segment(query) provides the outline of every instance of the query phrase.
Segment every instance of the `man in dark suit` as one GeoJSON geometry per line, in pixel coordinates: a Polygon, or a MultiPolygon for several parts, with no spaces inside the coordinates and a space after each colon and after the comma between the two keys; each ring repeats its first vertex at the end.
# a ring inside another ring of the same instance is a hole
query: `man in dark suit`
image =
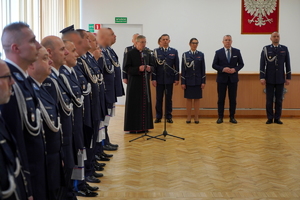
{"type": "Polygon", "coordinates": [[[125,68],[127,53],[134,48],[135,48],[136,38],[140,35],[137,33],[132,36],[132,41],[133,45],[126,47],[124,51],[123,62],[123,81],[126,85],[128,82],[128,76],[124,69],[125,68]]]}
{"type": "Polygon", "coordinates": [[[272,124],[273,122],[279,124],[284,124],[280,119],[282,111],[282,105],[284,85],[289,85],[291,78],[291,73],[290,58],[288,49],[286,46],[279,44],[280,38],[279,33],[275,32],[271,34],[271,38],[272,44],[264,47],[261,54],[260,65],[260,81],[262,85],[266,85],[266,106],[267,116],[268,120],[267,120],[266,124],[272,124]],[[275,95],[275,114],[273,108],[273,101],[275,95]]]}
{"type": "Polygon", "coordinates": [[[242,69],[244,65],[240,50],[232,47],[232,37],[229,35],[225,35],[223,38],[224,47],[216,51],[212,66],[217,72],[217,80],[218,102],[218,116],[217,124],[223,123],[224,111],[224,107],[227,89],[228,91],[230,106],[229,110],[230,112],[230,122],[236,124],[237,122],[235,118],[236,102],[237,90],[239,78],[238,80],[238,72],[242,69]]]}
{"type": "Polygon", "coordinates": [[[52,200],[59,200],[58,191],[62,185],[63,179],[62,153],[61,151],[62,139],[62,135],[60,127],[61,126],[60,122],[59,111],[57,105],[57,100],[54,100],[53,98],[45,88],[42,84],[45,79],[50,75],[51,71],[52,60],[49,58],[49,54],[44,46],[39,50],[38,59],[33,64],[29,66],[28,71],[29,77],[29,81],[32,85],[39,100],[39,104],[41,109],[41,113],[43,121],[43,132],[45,137],[47,154],[46,155],[46,159],[47,165],[46,169],[47,175],[47,184],[48,198],[52,200]]]}
{"type": "MultiPolygon", "coordinates": [[[[19,155],[19,151],[14,137],[8,129],[2,117],[1,110],[0,112],[0,159],[0,199],[7,199],[12,200],[23,199],[27,199],[27,195],[26,192],[27,186],[23,177],[22,161],[19,155]],[[13,187],[14,183],[16,187],[13,187]]],[[[4,61],[0,60],[0,106],[9,102],[10,97],[12,93],[12,85],[15,84],[9,69],[4,61]]]]}
{"type": "Polygon", "coordinates": [[[23,167],[25,176],[28,183],[28,190],[27,194],[29,198],[40,199],[47,199],[46,159],[45,158],[46,150],[45,143],[42,131],[41,117],[39,109],[38,100],[32,86],[27,79],[28,76],[27,71],[29,65],[37,60],[38,50],[42,47],[36,40],[34,34],[27,24],[20,22],[16,22],[6,26],[3,31],[1,40],[6,56],[6,62],[16,83],[14,86],[14,94],[8,103],[2,106],[1,110],[3,118],[11,132],[15,136],[21,157],[23,161],[23,167]]]}

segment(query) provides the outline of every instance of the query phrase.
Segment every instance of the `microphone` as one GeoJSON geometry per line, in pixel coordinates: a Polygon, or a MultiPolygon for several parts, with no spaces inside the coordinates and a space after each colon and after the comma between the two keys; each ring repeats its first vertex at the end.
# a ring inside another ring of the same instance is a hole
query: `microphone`
{"type": "Polygon", "coordinates": [[[154,51],[146,47],[142,50],[149,53],[152,53],[154,51]]]}

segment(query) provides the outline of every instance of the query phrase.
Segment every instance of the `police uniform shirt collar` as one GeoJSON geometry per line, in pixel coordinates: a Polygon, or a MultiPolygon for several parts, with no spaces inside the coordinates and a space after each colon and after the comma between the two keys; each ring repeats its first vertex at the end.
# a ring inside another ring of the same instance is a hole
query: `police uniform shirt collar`
{"type": "Polygon", "coordinates": [[[163,46],[163,51],[165,51],[165,52],[169,50],[169,47],[165,48],[163,46]]]}
{"type": "Polygon", "coordinates": [[[197,53],[197,50],[194,51],[190,50],[191,54],[193,54],[193,55],[197,53]]]}
{"type": "Polygon", "coordinates": [[[31,76],[32,80],[36,83],[36,85],[40,88],[42,84],[40,83],[32,77],[31,76]]]}
{"type": "Polygon", "coordinates": [[[280,46],[280,44],[279,44],[276,46],[272,44],[271,46],[275,48],[281,47],[280,46]]]}
{"type": "Polygon", "coordinates": [[[64,66],[69,73],[71,74],[72,72],[72,68],[71,68],[66,65],[64,65],[64,66]]]}
{"type": "Polygon", "coordinates": [[[23,71],[17,64],[7,58],[6,57],[5,61],[11,64],[21,72],[24,76],[26,79],[28,76],[28,75],[27,71],[23,71]]]}
{"type": "Polygon", "coordinates": [[[56,68],[52,67],[51,68],[57,77],[59,76],[59,72],[56,68]]]}
{"type": "Polygon", "coordinates": [[[86,54],[83,54],[81,57],[85,59],[87,56],[86,54]]]}

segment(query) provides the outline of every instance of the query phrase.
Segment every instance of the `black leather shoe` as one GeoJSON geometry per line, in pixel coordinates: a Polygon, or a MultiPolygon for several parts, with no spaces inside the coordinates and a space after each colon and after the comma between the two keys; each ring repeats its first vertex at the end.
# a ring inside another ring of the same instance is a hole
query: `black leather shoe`
{"type": "Polygon", "coordinates": [[[110,146],[118,148],[120,146],[117,144],[108,143],[109,146],[110,144],[110,146]]]}
{"type": "Polygon", "coordinates": [[[83,190],[81,190],[76,192],[76,196],[89,197],[95,197],[99,194],[98,193],[91,191],[87,189],[83,190]]]}
{"type": "Polygon", "coordinates": [[[161,119],[155,119],[154,123],[160,123],[161,121],[161,119]]]}
{"type": "Polygon", "coordinates": [[[268,119],[266,122],[266,124],[272,124],[273,123],[273,119],[268,119]]]}
{"type": "Polygon", "coordinates": [[[100,183],[101,181],[95,177],[93,176],[87,176],[85,179],[86,182],[95,183],[100,183]]]}
{"type": "Polygon", "coordinates": [[[276,119],[275,118],[274,123],[279,124],[283,124],[283,123],[280,119],[276,119]]]}
{"type": "Polygon", "coordinates": [[[94,170],[97,171],[103,171],[105,169],[103,167],[99,166],[94,166],[94,170]]]}
{"type": "Polygon", "coordinates": [[[95,155],[96,160],[99,161],[110,161],[110,159],[100,155],[99,157],[99,155],[95,155]]]}
{"type": "Polygon", "coordinates": [[[167,119],[168,124],[169,123],[173,123],[173,121],[170,117],[170,119],[167,119]]]}
{"type": "Polygon", "coordinates": [[[95,166],[99,166],[102,167],[106,166],[106,163],[100,163],[96,162],[95,165],[95,166]]]}
{"type": "Polygon", "coordinates": [[[110,151],[116,151],[117,149],[118,148],[108,145],[104,145],[103,148],[103,150],[110,151]]]}
{"type": "Polygon", "coordinates": [[[199,121],[195,121],[195,124],[199,124],[200,122],[199,121]]]}
{"type": "Polygon", "coordinates": [[[217,122],[215,123],[219,124],[223,123],[223,118],[218,118],[217,122]]]}
{"type": "Polygon", "coordinates": [[[98,173],[94,172],[93,175],[96,179],[97,178],[103,177],[103,174],[102,173],[98,173]]]}
{"type": "Polygon", "coordinates": [[[192,122],[190,121],[186,121],[187,124],[190,124],[192,122]]]}
{"type": "Polygon", "coordinates": [[[105,157],[109,157],[107,158],[113,157],[113,154],[107,154],[103,152],[102,152],[101,156],[102,155],[105,157]]]}
{"type": "Polygon", "coordinates": [[[230,122],[236,124],[237,124],[237,120],[234,118],[230,118],[230,122]]]}
{"type": "Polygon", "coordinates": [[[91,186],[87,183],[85,183],[87,189],[94,192],[95,191],[99,190],[99,187],[93,186],[91,186]]]}

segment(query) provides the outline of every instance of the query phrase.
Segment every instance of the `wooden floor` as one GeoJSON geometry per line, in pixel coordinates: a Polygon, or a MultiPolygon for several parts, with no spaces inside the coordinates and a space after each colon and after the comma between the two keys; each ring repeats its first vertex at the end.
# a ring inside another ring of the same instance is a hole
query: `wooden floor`
{"type": "MultiPolygon", "coordinates": [[[[171,134],[186,138],[182,140],[167,136],[165,141],[140,139],[130,143],[128,141],[140,135],[127,134],[123,133],[123,121],[124,107],[118,107],[116,114],[109,127],[110,136],[113,142],[119,144],[119,150],[114,153],[114,157],[106,164],[101,184],[93,184],[100,187],[99,197],[91,198],[78,198],[87,200],[91,199],[128,200],[146,200],[205,199],[225,200],[230,199],[248,200],[259,199],[277,200],[282,199],[300,199],[300,119],[283,119],[284,125],[273,124],[265,125],[265,119],[237,119],[239,123],[235,125],[229,123],[226,118],[224,123],[219,125],[215,123],[216,119],[208,118],[204,119],[200,118],[200,124],[186,124],[184,118],[174,118],[174,124],[167,124],[167,130],[171,134]]],[[[163,132],[163,123],[155,125],[155,129],[148,135],[157,135],[163,132]]]]}

